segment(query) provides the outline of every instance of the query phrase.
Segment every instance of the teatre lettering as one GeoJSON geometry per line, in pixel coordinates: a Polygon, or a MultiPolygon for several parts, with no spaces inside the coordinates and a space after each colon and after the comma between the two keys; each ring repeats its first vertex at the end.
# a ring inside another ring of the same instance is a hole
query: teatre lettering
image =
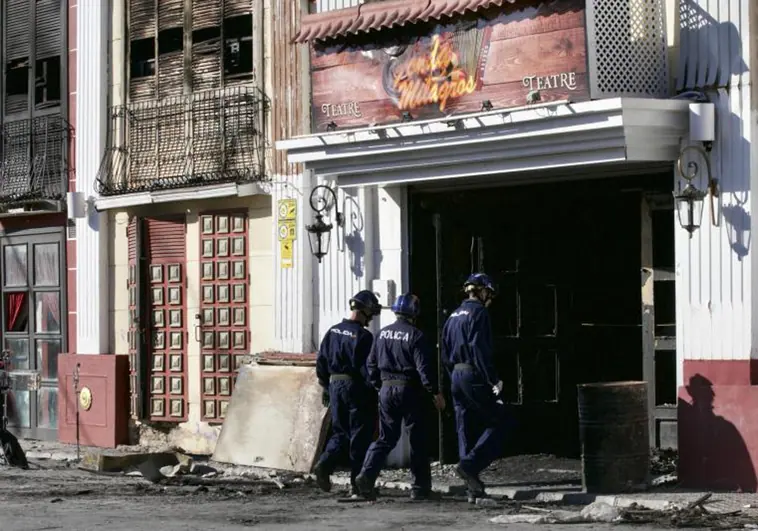
{"type": "Polygon", "coordinates": [[[333,104],[322,104],[321,109],[323,114],[330,118],[344,116],[353,116],[357,118],[361,118],[362,114],[359,103],[354,101],[344,103],[335,105],[333,104]]]}
{"type": "Polygon", "coordinates": [[[433,35],[430,53],[418,55],[410,58],[396,71],[393,82],[394,88],[400,95],[398,105],[400,110],[410,110],[430,104],[439,104],[439,111],[444,111],[447,105],[448,100],[471,94],[476,90],[476,82],[473,76],[469,76],[464,70],[458,67],[458,56],[449,40],[441,42],[439,35],[433,35]]]}
{"type": "Polygon", "coordinates": [[[576,73],[572,72],[563,73],[546,76],[528,76],[523,78],[523,86],[531,90],[542,90],[564,88],[572,91],[577,89],[576,73]]]}

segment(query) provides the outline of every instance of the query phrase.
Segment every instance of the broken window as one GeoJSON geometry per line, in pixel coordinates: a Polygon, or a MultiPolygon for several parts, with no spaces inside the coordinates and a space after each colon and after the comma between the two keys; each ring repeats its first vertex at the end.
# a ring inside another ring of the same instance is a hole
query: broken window
{"type": "Polygon", "coordinates": [[[61,57],[51,57],[45,59],[37,60],[35,67],[35,105],[39,106],[43,106],[47,104],[59,104],[61,97],[61,57]]]}
{"type": "Polygon", "coordinates": [[[158,51],[159,55],[167,54],[183,50],[183,27],[177,27],[163,30],[158,33],[158,51]]]}
{"type": "Polygon", "coordinates": [[[226,18],[223,25],[224,37],[224,72],[227,76],[248,75],[253,72],[252,27],[252,16],[249,14],[226,18]]]}
{"type": "Polygon", "coordinates": [[[198,29],[193,31],[192,36],[192,40],[193,44],[198,44],[215,40],[220,38],[220,27],[215,26],[213,27],[204,28],[198,29]]]}
{"type": "Polygon", "coordinates": [[[146,38],[131,41],[130,46],[130,70],[132,79],[152,76],[155,72],[155,44],[153,38],[146,38]]]}
{"type": "Polygon", "coordinates": [[[6,91],[8,96],[20,96],[28,94],[28,72],[29,62],[28,58],[24,58],[10,61],[6,66],[6,91]]]}

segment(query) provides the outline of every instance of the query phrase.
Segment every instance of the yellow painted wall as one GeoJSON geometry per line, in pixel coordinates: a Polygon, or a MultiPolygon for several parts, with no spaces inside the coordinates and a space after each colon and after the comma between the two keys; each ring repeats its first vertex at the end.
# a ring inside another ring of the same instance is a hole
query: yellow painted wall
{"type": "Polygon", "coordinates": [[[273,307],[274,244],[271,197],[265,194],[251,197],[216,199],[145,206],[111,213],[110,283],[111,347],[115,354],[127,354],[129,322],[128,307],[128,248],[127,227],[131,216],[157,216],[184,213],[186,217],[187,291],[184,295],[187,302],[186,326],[188,330],[187,360],[188,364],[187,381],[189,405],[188,422],[181,425],[169,435],[168,444],[175,444],[186,450],[201,453],[212,452],[219,429],[201,422],[201,369],[200,346],[193,333],[194,317],[199,311],[200,258],[199,217],[203,212],[248,208],[248,258],[250,277],[249,305],[251,340],[249,354],[255,354],[274,347],[273,307]]]}

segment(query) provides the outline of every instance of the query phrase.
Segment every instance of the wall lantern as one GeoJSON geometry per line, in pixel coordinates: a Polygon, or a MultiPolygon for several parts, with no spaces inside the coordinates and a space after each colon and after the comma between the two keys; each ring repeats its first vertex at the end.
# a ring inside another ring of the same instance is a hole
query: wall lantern
{"type": "Polygon", "coordinates": [[[323,190],[325,194],[330,194],[333,199],[333,203],[335,210],[335,221],[338,227],[342,227],[344,223],[344,215],[337,210],[337,196],[334,190],[327,185],[319,185],[314,188],[310,196],[310,205],[312,209],[316,214],[314,223],[305,227],[309,235],[309,242],[312,254],[316,257],[319,263],[328,252],[333,225],[324,221],[323,213],[329,209],[330,204],[327,197],[326,199],[318,191],[323,190]]]}
{"type": "Polygon", "coordinates": [[[717,226],[714,202],[714,198],[719,197],[718,180],[712,177],[709,154],[701,147],[693,145],[685,147],[680,153],[677,162],[677,170],[681,178],[687,182],[684,189],[674,193],[674,199],[680,225],[691,234],[700,227],[702,218],[705,197],[710,194],[710,209],[712,226],[717,226]],[[687,162],[687,168],[685,172],[683,157],[689,151],[694,151],[702,158],[705,163],[707,175],[707,190],[700,190],[693,184],[693,180],[700,174],[700,168],[697,162],[693,161],[687,162]]]}

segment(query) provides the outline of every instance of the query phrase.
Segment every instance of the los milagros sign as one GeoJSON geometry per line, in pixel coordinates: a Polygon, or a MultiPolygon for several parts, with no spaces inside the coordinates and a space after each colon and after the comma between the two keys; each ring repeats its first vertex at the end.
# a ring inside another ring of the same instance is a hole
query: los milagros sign
{"type": "Polygon", "coordinates": [[[448,100],[460,98],[465,95],[474,93],[477,87],[476,81],[474,77],[461,68],[459,59],[450,39],[441,40],[440,35],[433,35],[429,52],[410,57],[407,61],[393,72],[393,87],[399,96],[397,105],[400,110],[408,110],[415,109],[429,105],[436,105],[441,112],[445,110],[448,100]]]}
{"type": "Polygon", "coordinates": [[[483,100],[489,100],[496,109],[525,105],[530,92],[539,91],[541,102],[570,98],[574,101],[588,98],[584,17],[584,2],[580,0],[555,0],[539,7],[513,8],[509,4],[495,12],[483,13],[482,19],[437,26],[425,35],[408,37],[401,43],[383,43],[379,32],[375,44],[351,48],[312,49],[312,76],[314,131],[322,131],[332,121],[342,128],[397,122],[405,111],[418,119],[433,118],[451,114],[480,111],[483,100]]]}

